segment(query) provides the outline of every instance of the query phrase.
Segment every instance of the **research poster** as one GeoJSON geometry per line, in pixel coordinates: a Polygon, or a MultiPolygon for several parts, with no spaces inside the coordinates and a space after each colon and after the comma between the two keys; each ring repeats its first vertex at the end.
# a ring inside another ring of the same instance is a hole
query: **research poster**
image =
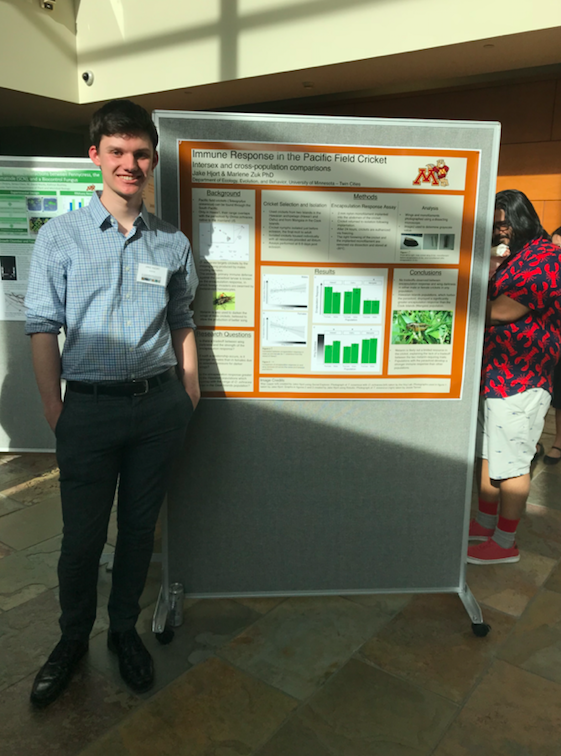
{"type": "Polygon", "coordinates": [[[33,166],[31,163],[41,161],[30,158],[30,168],[14,167],[5,164],[0,167],[0,320],[25,320],[24,300],[27,286],[32,249],[39,229],[53,217],[88,204],[94,190],[102,188],[101,173],[96,170],[72,169],[58,169],[33,166]]]}
{"type": "Polygon", "coordinates": [[[460,398],[462,389],[479,160],[479,150],[420,149],[180,140],[178,144],[180,224],[191,240],[200,282],[195,304],[202,391],[205,396],[272,398],[460,398]]]}

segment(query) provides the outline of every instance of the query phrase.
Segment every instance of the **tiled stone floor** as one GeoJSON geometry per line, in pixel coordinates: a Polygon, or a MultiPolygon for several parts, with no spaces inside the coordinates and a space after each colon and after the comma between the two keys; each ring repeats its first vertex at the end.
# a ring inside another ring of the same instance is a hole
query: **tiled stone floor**
{"type": "MultiPolygon", "coordinates": [[[[55,458],[48,454],[0,454],[0,753],[5,756],[275,756],[559,756],[561,750],[561,467],[536,467],[528,508],[518,536],[523,558],[518,564],[468,568],[468,582],[493,630],[485,639],[475,638],[461,601],[454,595],[394,595],[312,598],[187,600],[184,623],[169,646],[158,645],[149,627],[159,584],[159,567],[154,563],[142,600],[143,610],[138,626],[156,661],[157,684],[151,693],[138,697],[126,690],[104,643],[108,624],[105,606],[111,579],[102,566],[99,585],[100,608],[89,651],[78,673],[61,699],[44,711],[32,711],[27,699],[34,674],[58,638],[57,563],[61,527],[55,458]]],[[[542,440],[547,449],[551,443],[554,419],[550,413],[542,440]]],[[[115,541],[112,524],[107,550],[115,541]]]]}

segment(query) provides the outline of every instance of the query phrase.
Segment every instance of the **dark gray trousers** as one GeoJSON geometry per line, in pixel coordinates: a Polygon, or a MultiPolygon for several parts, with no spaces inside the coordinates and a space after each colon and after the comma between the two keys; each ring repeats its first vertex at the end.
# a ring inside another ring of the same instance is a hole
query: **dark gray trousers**
{"type": "Polygon", "coordinates": [[[182,447],[188,422],[193,412],[192,404],[180,381],[173,380],[154,388],[147,395],[132,397],[82,394],[67,391],[62,412],[55,431],[64,527],[61,553],[58,568],[61,610],[60,627],[65,637],[85,640],[89,636],[96,617],[98,565],[107,537],[108,524],[118,482],[117,537],[112,578],[112,589],[108,606],[111,631],[124,631],[134,627],[140,611],[139,602],[144,586],[153,548],[155,525],[169,482],[174,463],[182,447]]]}

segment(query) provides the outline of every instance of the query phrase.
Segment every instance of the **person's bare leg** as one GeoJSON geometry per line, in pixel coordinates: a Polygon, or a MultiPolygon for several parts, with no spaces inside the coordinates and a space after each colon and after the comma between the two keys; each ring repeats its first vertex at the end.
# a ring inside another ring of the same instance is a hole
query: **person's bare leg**
{"type": "Polygon", "coordinates": [[[523,515],[530,488],[530,474],[527,473],[521,476],[509,479],[503,480],[499,482],[500,490],[500,515],[508,520],[519,520],[523,515]]]}
{"type": "Polygon", "coordinates": [[[489,476],[489,467],[487,459],[478,459],[476,465],[477,476],[479,487],[479,497],[485,501],[492,502],[498,502],[500,494],[500,483],[497,481],[491,480],[489,476]]]}
{"type": "Polygon", "coordinates": [[[556,435],[552,445],[552,448],[547,452],[547,456],[552,459],[561,459],[561,409],[556,409],[555,413],[556,435]]]}
{"type": "Polygon", "coordinates": [[[498,520],[498,512],[500,491],[497,481],[492,481],[489,477],[489,471],[487,459],[476,459],[476,475],[478,487],[478,510],[475,519],[470,522],[469,533],[470,540],[485,540],[493,534],[498,520]]]}

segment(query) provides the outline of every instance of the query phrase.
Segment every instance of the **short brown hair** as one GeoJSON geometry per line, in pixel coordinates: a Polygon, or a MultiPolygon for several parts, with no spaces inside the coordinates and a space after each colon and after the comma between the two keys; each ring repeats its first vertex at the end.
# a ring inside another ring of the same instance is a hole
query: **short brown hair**
{"type": "Polygon", "coordinates": [[[127,99],[109,101],[92,115],[90,126],[90,141],[98,150],[102,136],[144,134],[148,136],[155,150],[158,143],[158,134],[154,124],[149,114],[144,108],[127,99]]]}

